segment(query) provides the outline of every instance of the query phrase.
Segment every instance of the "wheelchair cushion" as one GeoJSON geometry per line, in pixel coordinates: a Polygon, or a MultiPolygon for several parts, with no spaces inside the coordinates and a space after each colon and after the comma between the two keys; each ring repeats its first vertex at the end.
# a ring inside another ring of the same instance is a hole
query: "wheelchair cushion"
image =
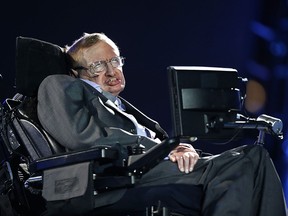
{"type": "Polygon", "coordinates": [[[65,50],[58,45],[43,41],[37,39],[20,36],[16,38],[16,88],[17,92],[23,94],[23,95],[32,97],[37,95],[38,88],[43,79],[49,75],[54,74],[68,74],[67,65],[67,56],[64,51],[65,50]]]}

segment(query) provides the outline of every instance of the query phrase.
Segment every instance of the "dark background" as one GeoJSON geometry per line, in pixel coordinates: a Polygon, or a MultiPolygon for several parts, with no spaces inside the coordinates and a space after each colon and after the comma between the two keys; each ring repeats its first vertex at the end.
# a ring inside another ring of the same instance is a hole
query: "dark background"
{"type": "MultiPolygon", "coordinates": [[[[247,113],[253,117],[264,113],[282,119],[284,126],[284,139],[280,141],[268,136],[266,145],[282,180],[284,189],[288,190],[287,170],[288,150],[288,144],[286,138],[288,115],[287,111],[288,101],[287,79],[288,75],[287,63],[288,25],[287,0],[243,0],[239,1],[223,0],[189,0],[103,1],[38,1],[13,1],[5,2],[6,6],[1,8],[1,71],[2,75],[0,97],[2,102],[6,97],[12,97],[15,93],[15,40],[17,36],[31,37],[46,41],[63,46],[70,44],[85,32],[103,32],[116,42],[126,60],[124,68],[127,83],[126,90],[121,95],[149,116],[155,119],[170,133],[171,129],[167,75],[166,68],[171,65],[231,67],[237,69],[240,77],[246,77],[250,80],[254,81],[247,92],[251,106],[247,113]]],[[[210,150],[216,152],[218,147],[213,146],[210,150]]]]}

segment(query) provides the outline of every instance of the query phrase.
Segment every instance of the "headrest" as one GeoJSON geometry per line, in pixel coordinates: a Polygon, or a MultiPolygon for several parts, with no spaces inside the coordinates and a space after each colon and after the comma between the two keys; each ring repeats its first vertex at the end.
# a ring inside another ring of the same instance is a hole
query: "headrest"
{"type": "Polygon", "coordinates": [[[50,75],[55,74],[68,74],[68,67],[66,55],[63,48],[57,45],[47,42],[32,38],[24,37],[20,36],[16,38],[16,91],[26,96],[32,97],[37,96],[38,87],[44,78],[50,75]]]}

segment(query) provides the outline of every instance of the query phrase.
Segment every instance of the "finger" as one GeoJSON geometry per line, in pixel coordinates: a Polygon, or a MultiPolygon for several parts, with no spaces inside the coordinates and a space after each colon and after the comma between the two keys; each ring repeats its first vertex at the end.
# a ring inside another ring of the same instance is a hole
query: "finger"
{"type": "Polygon", "coordinates": [[[187,154],[183,154],[184,166],[185,173],[189,173],[191,168],[191,157],[192,159],[191,155],[187,154]]]}
{"type": "Polygon", "coordinates": [[[195,166],[195,165],[197,162],[199,158],[199,155],[196,153],[195,153],[189,158],[190,160],[190,164],[189,171],[192,172],[195,166]]]}
{"type": "Polygon", "coordinates": [[[174,154],[175,153],[170,153],[168,156],[170,160],[170,161],[175,162],[176,162],[176,158],[174,154]]]}
{"type": "Polygon", "coordinates": [[[184,170],[183,157],[181,156],[176,156],[176,158],[179,170],[182,172],[186,171],[184,170]]]}

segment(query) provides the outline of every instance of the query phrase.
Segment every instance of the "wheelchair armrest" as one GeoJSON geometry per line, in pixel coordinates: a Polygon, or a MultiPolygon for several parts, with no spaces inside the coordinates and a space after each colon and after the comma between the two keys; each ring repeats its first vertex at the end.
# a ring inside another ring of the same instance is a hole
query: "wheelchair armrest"
{"type": "Polygon", "coordinates": [[[42,190],[43,181],[43,173],[47,170],[56,168],[65,167],[87,161],[96,161],[99,166],[97,166],[97,171],[93,169],[94,188],[98,193],[101,192],[125,187],[129,187],[137,182],[137,179],[155,166],[168,155],[170,151],[176,147],[179,143],[179,138],[170,138],[153,147],[146,152],[139,155],[131,155],[129,156],[120,154],[120,150],[114,147],[106,146],[100,146],[85,150],[66,153],[38,159],[33,162],[29,165],[29,170],[36,174],[27,179],[24,186],[33,193],[37,193],[42,190]]]}
{"type": "Polygon", "coordinates": [[[136,175],[141,175],[148,171],[152,168],[167,156],[172,149],[176,147],[180,143],[179,138],[174,138],[167,139],[160,143],[161,144],[156,145],[143,154],[137,155],[130,155],[128,158],[128,163],[126,162],[126,158],[120,155],[118,149],[108,146],[103,146],[95,147],[90,149],[79,151],[69,152],[43,158],[35,160],[29,166],[29,171],[34,172],[42,171],[48,169],[59,167],[92,160],[97,161],[101,163],[118,162],[114,164],[114,165],[136,175]]]}
{"type": "Polygon", "coordinates": [[[64,166],[91,160],[97,161],[102,163],[115,161],[119,158],[119,154],[118,150],[109,146],[99,146],[101,147],[96,147],[79,151],[75,151],[63,153],[43,158],[36,160],[29,164],[29,169],[32,173],[62,166],[64,166]]]}

